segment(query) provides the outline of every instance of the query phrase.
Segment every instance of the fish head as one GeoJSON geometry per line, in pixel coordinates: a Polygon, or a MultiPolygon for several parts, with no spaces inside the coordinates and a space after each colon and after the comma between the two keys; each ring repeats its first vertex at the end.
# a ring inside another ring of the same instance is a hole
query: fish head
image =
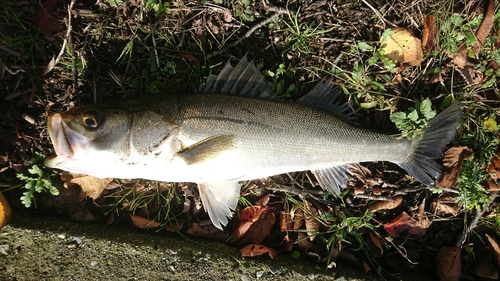
{"type": "Polygon", "coordinates": [[[45,165],[48,167],[61,169],[73,172],[98,175],[99,171],[93,171],[93,169],[101,169],[103,165],[108,165],[120,158],[128,157],[129,151],[129,143],[130,127],[129,114],[127,110],[105,108],[97,106],[83,106],[74,108],[62,113],[54,113],[49,116],[47,121],[48,133],[53,144],[56,156],[51,158],[46,158],[45,165]]]}

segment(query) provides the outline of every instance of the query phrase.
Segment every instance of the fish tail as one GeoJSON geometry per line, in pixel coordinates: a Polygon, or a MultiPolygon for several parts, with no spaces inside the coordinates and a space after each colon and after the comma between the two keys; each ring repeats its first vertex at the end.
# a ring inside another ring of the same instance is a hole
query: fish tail
{"type": "Polygon", "coordinates": [[[434,159],[441,157],[444,146],[453,140],[455,136],[456,130],[461,120],[462,114],[461,105],[457,103],[449,107],[439,114],[429,122],[429,126],[425,131],[421,139],[415,138],[412,144],[410,153],[404,162],[397,163],[400,167],[407,171],[415,179],[428,186],[435,186],[435,179],[440,179],[442,175],[441,167],[434,159]]]}

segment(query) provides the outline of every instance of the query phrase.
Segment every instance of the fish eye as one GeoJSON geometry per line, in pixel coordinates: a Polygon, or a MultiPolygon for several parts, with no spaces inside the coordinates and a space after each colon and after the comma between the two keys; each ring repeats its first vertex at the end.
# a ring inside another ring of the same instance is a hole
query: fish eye
{"type": "Polygon", "coordinates": [[[100,119],[99,115],[95,112],[88,112],[83,114],[82,120],[85,126],[91,129],[93,129],[97,128],[100,124],[100,119]]]}

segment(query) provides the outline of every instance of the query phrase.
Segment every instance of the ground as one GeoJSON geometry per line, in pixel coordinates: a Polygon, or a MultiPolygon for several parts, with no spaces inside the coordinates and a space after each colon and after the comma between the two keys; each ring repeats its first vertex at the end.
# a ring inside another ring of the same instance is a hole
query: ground
{"type": "MultiPolygon", "coordinates": [[[[26,206],[34,213],[58,214],[76,221],[157,229],[160,234],[177,232],[230,244],[240,248],[252,242],[266,248],[261,252],[245,252],[248,256],[278,251],[278,259],[289,256],[316,262],[323,268],[345,262],[375,276],[400,279],[410,272],[431,272],[443,280],[498,278],[500,218],[498,214],[499,169],[498,152],[499,93],[498,84],[500,56],[499,15],[496,1],[404,1],[393,3],[381,1],[345,3],[341,1],[166,1],[158,0],[75,2],[58,0],[18,2],[3,0],[0,17],[0,92],[4,101],[0,106],[0,189],[14,209],[15,219],[2,232],[23,236],[12,231],[31,228],[18,222],[26,206]],[[196,185],[189,183],[161,183],[138,180],[102,180],[65,174],[42,166],[43,159],[55,153],[47,134],[46,115],[86,104],[100,104],[133,96],[191,92],[212,72],[216,74],[229,59],[233,64],[246,55],[255,62],[275,92],[285,100],[293,100],[306,94],[322,78],[330,77],[344,94],[343,100],[354,108],[360,126],[386,133],[418,138],[434,114],[459,101],[463,107],[463,118],[454,141],[445,147],[444,159],[438,159],[445,176],[432,188],[419,184],[394,164],[382,162],[357,164],[341,198],[332,197],[317,186],[311,174],[300,172],[243,183],[242,197],[234,219],[223,232],[211,226],[201,205],[196,185]]],[[[14,265],[15,254],[9,253],[2,258],[14,265]]],[[[12,237],[0,244],[15,247],[12,237]]]]}

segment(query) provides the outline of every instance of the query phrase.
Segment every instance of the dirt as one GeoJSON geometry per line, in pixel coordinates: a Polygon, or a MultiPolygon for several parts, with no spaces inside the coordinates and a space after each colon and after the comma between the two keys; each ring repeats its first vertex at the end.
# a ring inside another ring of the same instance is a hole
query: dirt
{"type": "Polygon", "coordinates": [[[241,260],[238,248],[219,242],[202,239],[183,237],[176,234],[162,235],[154,232],[150,233],[123,226],[112,226],[106,227],[100,224],[76,223],[54,216],[35,215],[27,212],[16,212],[10,224],[0,231],[0,280],[168,280],[333,280],[382,280],[377,275],[369,274],[344,263],[333,269],[327,269],[325,263],[315,263],[304,258],[294,259],[288,254],[279,254],[274,261],[264,257],[241,260]]]}

